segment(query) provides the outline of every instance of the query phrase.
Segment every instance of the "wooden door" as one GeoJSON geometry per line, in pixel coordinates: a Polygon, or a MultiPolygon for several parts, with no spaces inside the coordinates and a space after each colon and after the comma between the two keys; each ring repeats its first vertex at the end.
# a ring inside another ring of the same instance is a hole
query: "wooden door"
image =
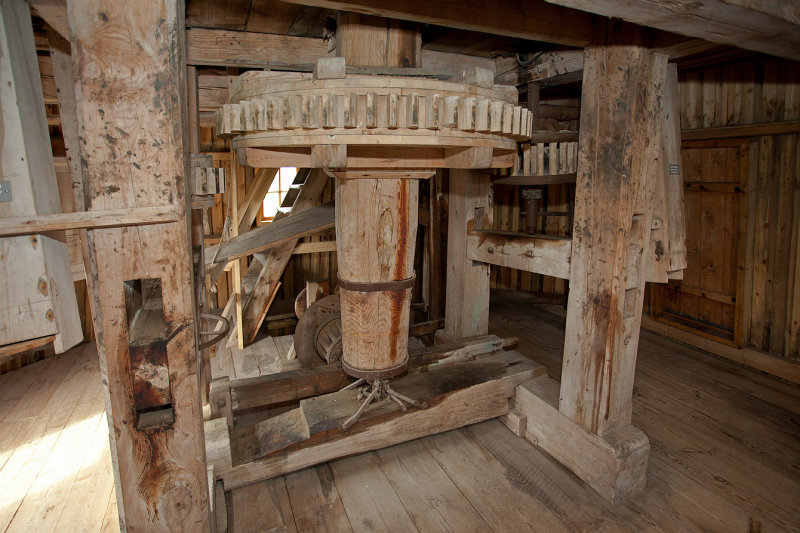
{"type": "Polygon", "coordinates": [[[687,267],[682,280],[672,280],[666,285],[654,285],[654,314],[657,319],[710,338],[732,344],[738,344],[741,334],[741,306],[737,304],[737,276],[743,261],[742,241],[744,194],[747,177],[747,143],[740,140],[733,141],[687,142],[682,145],[682,156],[686,218],[687,267]]]}

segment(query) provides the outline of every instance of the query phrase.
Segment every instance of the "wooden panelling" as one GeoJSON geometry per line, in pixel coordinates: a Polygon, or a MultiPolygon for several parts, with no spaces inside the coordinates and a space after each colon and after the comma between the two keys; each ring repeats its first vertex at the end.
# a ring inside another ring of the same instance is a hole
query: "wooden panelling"
{"type": "Polygon", "coordinates": [[[797,155],[800,145],[800,137],[792,126],[800,117],[800,67],[797,62],[769,57],[761,57],[685,73],[680,77],[683,138],[699,139],[683,146],[689,263],[682,281],[673,284],[662,293],[664,309],[699,318],[703,323],[692,326],[715,338],[722,332],[731,336],[728,341],[743,346],[751,344],[759,349],[788,358],[800,356],[800,265],[798,243],[800,239],[800,160],[797,155]],[[733,175],[738,172],[742,177],[737,191],[733,175]],[[740,140],[714,141],[735,136],[740,140]]]}

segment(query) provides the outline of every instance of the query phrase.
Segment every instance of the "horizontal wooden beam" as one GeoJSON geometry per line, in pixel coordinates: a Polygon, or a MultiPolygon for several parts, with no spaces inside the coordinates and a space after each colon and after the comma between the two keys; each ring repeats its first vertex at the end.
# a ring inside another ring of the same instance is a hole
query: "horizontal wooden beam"
{"type": "Polygon", "coordinates": [[[800,58],[800,27],[795,8],[782,12],[762,7],[774,3],[739,0],[640,0],[635,2],[615,0],[547,0],[551,3],[614,18],[618,18],[638,24],[683,35],[796,60],[800,58]]]}
{"type": "Polygon", "coordinates": [[[55,335],[51,335],[47,336],[41,337],[1,346],[0,347],[0,365],[12,359],[21,353],[43,347],[51,343],[55,340],[55,335]]]}
{"type": "Polygon", "coordinates": [[[681,141],[715,140],[719,139],[753,137],[759,136],[791,134],[800,133],[800,120],[789,121],[718,127],[712,128],[681,130],[681,141]]]}
{"type": "MultiPolygon", "coordinates": [[[[493,359],[510,360],[516,356],[520,362],[503,370],[499,368],[496,379],[471,385],[443,396],[440,401],[423,410],[414,410],[387,421],[369,425],[369,421],[355,425],[346,435],[336,431],[332,436],[310,442],[305,446],[280,451],[266,457],[238,466],[232,466],[228,426],[225,419],[215,419],[205,423],[206,446],[208,463],[214,466],[215,477],[224,481],[225,490],[229,490],[262,480],[291,472],[340,457],[377,449],[501,416],[508,412],[508,399],[513,396],[518,384],[528,379],[545,374],[544,367],[526,360],[514,352],[503,352],[504,355],[489,356],[493,359]]],[[[451,369],[441,369],[452,376],[451,369]]]]}
{"type": "Polygon", "coordinates": [[[186,29],[187,65],[233,66],[259,68],[272,67],[295,68],[302,67],[306,69],[312,68],[317,58],[328,56],[327,45],[322,39],[318,39],[259,33],[197,28],[186,29]]]}
{"type": "Polygon", "coordinates": [[[215,245],[207,248],[205,254],[208,262],[206,266],[211,266],[214,259],[216,263],[228,262],[261,251],[274,247],[291,240],[308,236],[334,227],[335,221],[334,206],[332,202],[299,212],[254,229],[219,245],[215,245]]]}
{"type": "Polygon", "coordinates": [[[647,470],[649,443],[647,436],[640,430],[631,425],[622,426],[600,436],[589,431],[558,410],[559,384],[545,375],[517,386],[515,404],[516,411],[526,419],[525,437],[572,471],[609,502],[616,503],[644,489],[647,470]]]}
{"type": "MultiPolygon", "coordinates": [[[[311,72],[317,59],[329,56],[326,41],[316,38],[199,28],[189,28],[186,33],[187,49],[186,61],[188,65],[255,68],[269,68],[305,72],[311,72]]],[[[428,50],[422,50],[422,68],[435,74],[455,77],[473,67],[495,71],[495,63],[493,59],[428,50]]],[[[214,82],[214,77],[200,76],[200,109],[206,109],[227,97],[227,80],[223,83],[214,82]]]]}
{"type": "Polygon", "coordinates": [[[514,175],[492,180],[492,185],[527,186],[536,186],[556,184],[575,183],[577,174],[573,173],[537,175],[514,175]]]}
{"type": "Polygon", "coordinates": [[[0,218],[0,237],[33,234],[70,229],[89,229],[160,224],[178,221],[180,217],[174,206],[153,206],[67,213],[9,217],[0,218]]]}
{"type": "Polygon", "coordinates": [[[408,0],[401,2],[387,2],[380,0],[288,0],[289,2],[301,4],[444,26],[579,47],[583,47],[591,41],[595,18],[591,14],[580,11],[562,8],[541,0],[528,0],[524,2],[513,0],[497,0],[490,2],[479,0],[445,0],[433,2],[424,0],[408,0]]]}
{"type": "Polygon", "coordinates": [[[493,231],[477,231],[467,233],[467,258],[472,260],[551,276],[563,279],[569,279],[570,273],[571,250],[572,240],[567,237],[536,236],[513,232],[493,231]]]}
{"type": "Polygon", "coordinates": [[[336,249],[337,244],[335,240],[328,241],[308,242],[301,242],[296,245],[293,251],[293,255],[316,253],[336,252],[337,248],[336,249]]]}

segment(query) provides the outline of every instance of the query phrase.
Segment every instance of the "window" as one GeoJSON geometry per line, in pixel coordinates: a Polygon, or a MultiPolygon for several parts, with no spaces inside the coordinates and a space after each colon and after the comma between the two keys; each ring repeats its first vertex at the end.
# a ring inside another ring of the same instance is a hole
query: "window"
{"type": "Polygon", "coordinates": [[[297,168],[293,167],[283,167],[278,170],[269,189],[264,198],[262,210],[262,222],[272,221],[277,213],[297,173],[297,168]]]}

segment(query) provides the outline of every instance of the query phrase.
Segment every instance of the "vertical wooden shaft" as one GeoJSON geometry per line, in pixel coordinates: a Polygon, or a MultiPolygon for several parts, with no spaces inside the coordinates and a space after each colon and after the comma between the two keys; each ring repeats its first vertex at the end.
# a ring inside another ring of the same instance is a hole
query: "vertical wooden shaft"
{"type": "Polygon", "coordinates": [[[414,23],[348,12],[341,12],[337,29],[337,56],[345,58],[347,65],[399,67],[421,67],[421,35],[418,25],[414,23]]]}
{"type": "Polygon", "coordinates": [[[338,180],[336,193],[338,263],[339,267],[343,340],[343,363],[349,374],[370,379],[387,378],[402,372],[406,366],[411,293],[412,286],[405,288],[394,288],[385,282],[409,280],[414,276],[413,264],[417,225],[418,181],[391,179],[355,179],[351,180],[338,180]]]}
{"type": "Polygon", "coordinates": [[[105,393],[121,529],[135,531],[210,531],[202,413],[198,379],[188,212],[185,119],[184,3],[176,0],[156,0],[143,9],[133,9],[123,0],[75,0],[68,3],[78,101],[81,165],[85,175],[86,205],[89,210],[126,207],[170,205],[181,214],[178,223],[88,231],[90,264],[86,268],[94,295],[98,346],[105,393]]]}
{"type": "MultiPolygon", "coordinates": [[[[337,245],[340,284],[343,350],[342,360],[344,369],[351,375],[369,380],[389,378],[405,371],[408,357],[408,332],[417,224],[418,188],[417,180],[373,179],[338,180],[336,193],[337,245]]],[[[380,18],[348,13],[342,13],[337,31],[338,53],[350,65],[417,67],[421,65],[420,34],[416,26],[380,18]]]]}
{"type": "Polygon", "coordinates": [[[665,58],[654,54],[644,46],[642,28],[616,22],[608,25],[607,33],[587,49],[584,69],[579,156],[568,307],[559,410],[588,429],[600,435],[630,423],[632,391],[641,316],[646,261],[642,261],[643,251],[649,250],[650,222],[656,173],[653,165],[660,146],[661,102],[666,65],[665,58]]]}
{"type": "Polygon", "coordinates": [[[446,293],[445,327],[443,332],[437,332],[437,341],[447,341],[488,334],[489,297],[490,289],[490,265],[476,262],[467,258],[466,238],[468,229],[490,228],[492,223],[492,198],[489,172],[482,170],[473,170],[451,169],[449,182],[446,293]]]}

